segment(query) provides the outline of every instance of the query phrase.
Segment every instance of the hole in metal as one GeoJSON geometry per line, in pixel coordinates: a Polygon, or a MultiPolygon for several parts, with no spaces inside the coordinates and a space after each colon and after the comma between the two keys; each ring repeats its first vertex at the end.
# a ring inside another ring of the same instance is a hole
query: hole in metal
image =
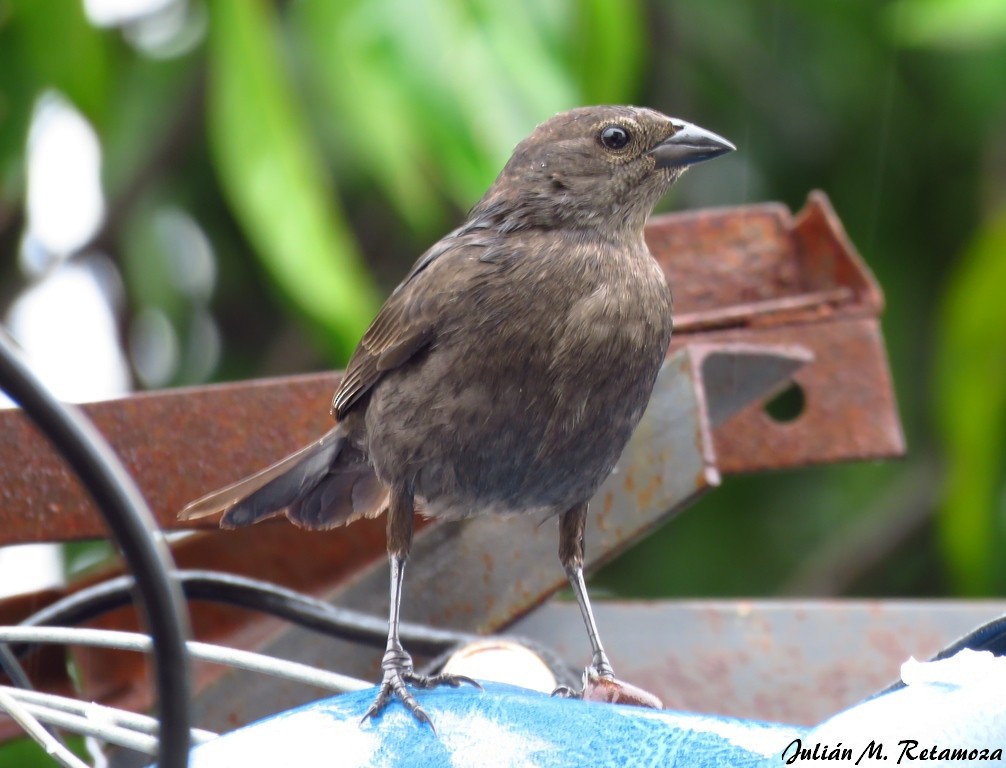
{"type": "Polygon", "coordinates": [[[786,423],[793,422],[804,413],[806,406],[806,399],[804,390],[797,382],[791,382],[789,386],[771,399],[764,405],[764,409],[771,419],[779,423],[786,423]]]}

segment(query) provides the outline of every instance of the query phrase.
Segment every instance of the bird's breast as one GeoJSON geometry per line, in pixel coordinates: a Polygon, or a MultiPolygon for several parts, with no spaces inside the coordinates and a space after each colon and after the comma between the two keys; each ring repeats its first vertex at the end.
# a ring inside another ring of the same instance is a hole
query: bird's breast
{"type": "Polygon", "coordinates": [[[645,407],[671,334],[670,294],[662,272],[645,251],[640,259],[616,253],[614,259],[571,260],[576,254],[558,254],[555,261],[511,268],[506,286],[484,281],[454,305],[452,321],[444,326],[424,358],[388,376],[375,392],[368,416],[372,457],[383,480],[392,472],[406,471],[430,514],[454,517],[462,507],[470,514],[499,509],[564,509],[588,498],[610,471],[645,407]]]}

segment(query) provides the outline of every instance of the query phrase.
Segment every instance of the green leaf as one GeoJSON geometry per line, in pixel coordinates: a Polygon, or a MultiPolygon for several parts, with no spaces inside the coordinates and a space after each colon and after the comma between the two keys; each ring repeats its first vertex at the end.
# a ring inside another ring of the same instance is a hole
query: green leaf
{"type": "Polygon", "coordinates": [[[117,549],[108,540],[92,540],[86,541],[69,542],[62,545],[63,550],[64,574],[68,580],[72,580],[87,572],[92,571],[101,566],[106,566],[115,560],[117,549]]]}
{"type": "Polygon", "coordinates": [[[280,54],[273,6],[261,0],[218,0],[211,4],[209,44],[210,90],[208,100],[211,151],[225,194],[261,260],[282,293],[322,332],[331,351],[345,361],[378,307],[377,293],[357,251],[356,244],[333,195],[280,54]]]}
{"type": "Polygon", "coordinates": [[[188,120],[193,113],[201,115],[201,101],[198,95],[203,77],[204,56],[200,53],[169,59],[152,59],[142,55],[124,57],[116,73],[115,88],[109,96],[109,107],[102,132],[103,168],[102,173],[105,191],[114,206],[123,194],[132,194],[131,185],[137,181],[137,175],[155,173],[159,179],[164,176],[173,176],[182,169],[169,163],[165,173],[147,167],[158,162],[158,154],[173,141],[186,141],[191,147],[201,125],[179,128],[179,122],[188,120]]]}
{"type": "Polygon", "coordinates": [[[907,45],[962,49],[1001,44],[1006,38],[1006,4],[1000,0],[900,0],[887,9],[889,24],[897,41],[907,45]]]}
{"type": "MultiPolygon", "coordinates": [[[[19,766],[19,768],[51,768],[56,764],[52,756],[48,755],[45,750],[32,739],[26,737],[12,740],[0,746],[0,765],[7,766],[19,766]]],[[[80,736],[71,735],[63,739],[73,753],[89,765],[91,761],[91,756],[86,748],[85,739],[80,736]]]]}
{"type": "Polygon", "coordinates": [[[561,110],[596,101],[624,101],[637,83],[644,48],[638,2],[609,3],[604,0],[561,0],[556,2],[477,0],[465,3],[445,3],[438,0],[303,0],[292,7],[292,33],[305,62],[304,72],[320,107],[318,114],[332,156],[361,175],[375,178],[398,213],[418,232],[442,225],[440,194],[462,209],[472,205],[491,182],[515,145],[534,125],[561,110]]]}
{"type": "Polygon", "coordinates": [[[398,47],[390,37],[394,27],[401,23],[401,13],[378,13],[387,10],[388,3],[347,2],[303,2],[294,7],[293,29],[298,46],[307,62],[305,73],[312,95],[317,98],[328,143],[333,154],[364,175],[373,177],[381,186],[397,210],[413,229],[421,230],[426,222],[442,215],[433,186],[422,170],[430,162],[431,148],[425,145],[413,119],[412,96],[402,69],[398,47]]]}
{"type": "Polygon", "coordinates": [[[1006,585],[1006,574],[1001,555],[1006,542],[1002,523],[1006,507],[1004,493],[1006,442],[1006,302],[1002,296],[1006,280],[1006,209],[1002,211],[985,226],[965,252],[946,294],[936,359],[937,417],[944,444],[947,464],[946,486],[940,516],[940,534],[953,575],[964,594],[1000,594],[1006,585]]]}
{"type": "Polygon", "coordinates": [[[581,0],[579,4],[578,33],[568,41],[572,47],[574,72],[578,73],[584,103],[623,103],[639,81],[646,48],[643,25],[643,13],[639,3],[626,0],[616,3],[605,0],[581,0]]]}
{"type": "Polygon", "coordinates": [[[20,198],[24,182],[24,158],[28,127],[35,102],[43,90],[52,89],[63,94],[100,130],[110,88],[112,52],[107,36],[90,25],[84,15],[81,0],[55,0],[41,4],[35,0],[7,0],[0,3],[0,200],[11,202],[20,198]]]}

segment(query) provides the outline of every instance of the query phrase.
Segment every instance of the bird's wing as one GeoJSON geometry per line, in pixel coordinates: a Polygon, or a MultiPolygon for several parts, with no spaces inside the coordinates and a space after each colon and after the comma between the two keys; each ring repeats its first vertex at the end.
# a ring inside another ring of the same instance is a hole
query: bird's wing
{"type": "Polygon", "coordinates": [[[333,399],[332,412],[336,419],[342,419],[351,407],[377,383],[385,372],[401,365],[426,346],[433,337],[434,325],[429,315],[416,315],[407,297],[395,293],[385,304],[361,340],[348,365],[345,374],[333,399]]]}
{"type": "Polygon", "coordinates": [[[423,255],[385,303],[364,335],[349,362],[345,374],[333,399],[332,414],[337,419],[343,418],[350,408],[374,386],[385,373],[402,365],[427,346],[435,336],[437,320],[446,295],[439,290],[436,279],[430,279],[429,266],[435,262],[448,260],[463,262],[484,250],[484,244],[475,238],[463,235],[460,230],[447,236],[423,255]]]}

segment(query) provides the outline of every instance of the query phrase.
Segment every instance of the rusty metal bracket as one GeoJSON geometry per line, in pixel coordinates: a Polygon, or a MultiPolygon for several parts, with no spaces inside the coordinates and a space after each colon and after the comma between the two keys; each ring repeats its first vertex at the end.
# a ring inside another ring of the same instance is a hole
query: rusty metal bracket
{"type": "MultiPolygon", "coordinates": [[[[614,471],[592,501],[597,513],[589,516],[586,534],[591,565],[609,558],[721,480],[715,464],[710,413],[724,420],[749,402],[786,384],[793,372],[811,361],[811,355],[801,348],[698,344],[676,351],[664,365],[643,418],[614,471]],[[735,376],[745,384],[729,386],[735,376]]],[[[479,632],[495,631],[536,606],[566,582],[557,559],[557,530],[554,522],[522,516],[507,518],[480,516],[469,520],[427,525],[416,537],[410,559],[406,609],[409,620],[479,632]]],[[[222,727],[221,712],[243,723],[267,715],[280,700],[286,707],[316,698],[320,693],[285,681],[266,681],[228,670],[201,692],[196,701],[199,721],[222,727]]],[[[295,658],[321,667],[337,658],[340,670],[361,676],[374,675],[379,658],[372,648],[318,637],[291,627],[266,644],[262,651],[284,658],[295,658]]],[[[387,609],[387,566],[383,559],[371,563],[324,596],[332,602],[383,615],[387,609]]]]}
{"type": "MultiPolygon", "coordinates": [[[[648,224],[647,239],[675,291],[676,330],[668,361],[642,427],[592,506],[587,552],[595,564],[611,557],[725,474],[824,462],[899,456],[905,451],[878,319],[884,305],[880,289],[848,240],[823,193],[814,193],[796,217],[781,205],[760,205],[657,217],[648,224]],[[803,390],[805,407],[796,419],[781,424],[764,411],[765,401],[792,381],[803,390]]],[[[324,374],[138,395],[85,407],[138,482],[164,528],[179,528],[175,513],[186,501],[269,463],[327,429],[327,406],[338,376],[324,374]]],[[[475,519],[463,524],[429,524],[418,534],[407,585],[408,617],[468,629],[497,630],[545,599],[561,583],[552,528],[527,519],[475,519]],[[440,578],[445,561],[465,577],[440,578]],[[462,593],[450,588],[449,581],[466,585],[462,593]]],[[[372,611],[381,612],[386,590],[381,523],[367,520],[331,534],[306,534],[287,525],[200,534],[175,545],[176,559],[182,567],[213,567],[254,575],[372,611]]],[[[100,524],[75,483],[17,411],[0,412],[0,544],[101,536],[100,524]]],[[[252,622],[234,611],[197,607],[192,620],[199,636],[251,645],[267,642],[269,652],[365,675],[377,664],[374,653],[280,629],[274,621],[252,622]]],[[[196,706],[233,722],[303,700],[304,691],[254,691],[229,675],[210,686],[196,706]]],[[[96,698],[116,693],[121,699],[139,696],[137,668],[90,653],[83,668],[96,698]]],[[[0,604],[0,622],[17,620],[15,603],[0,604]]],[[[104,625],[128,626],[120,613],[104,625]]]]}
{"type": "MultiPolygon", "coordinates": [[[[676,329],[671,351],[700,341],[799,346],[809,349],[816,360],[796,377],[808,398],[805,416],[784,428],[754,416],[759,403],[716,429],[719,469],[728,473],[842,460],[897,456],[905,452],[877,317],[884,307],[881,291],[852,246],[823,193],[812,193],[804,210],[794,218],[782,205],[770,204],[660,216],[648,223],[646,234],[651,251],[664,268],[675,293],[676,329]]],[[[328,429],[328,401],[338,381],[337,374],[320,374],[150,393],[85,406],[85,410],[125,462],[165,529],[194,526],[177,522],[177,510],[194,497],[264,466],[328,429]]],[[[99,520],[79,486],[18,410],[0,412],[0,544],[66,540],[103,536],[99,520]]]]}

